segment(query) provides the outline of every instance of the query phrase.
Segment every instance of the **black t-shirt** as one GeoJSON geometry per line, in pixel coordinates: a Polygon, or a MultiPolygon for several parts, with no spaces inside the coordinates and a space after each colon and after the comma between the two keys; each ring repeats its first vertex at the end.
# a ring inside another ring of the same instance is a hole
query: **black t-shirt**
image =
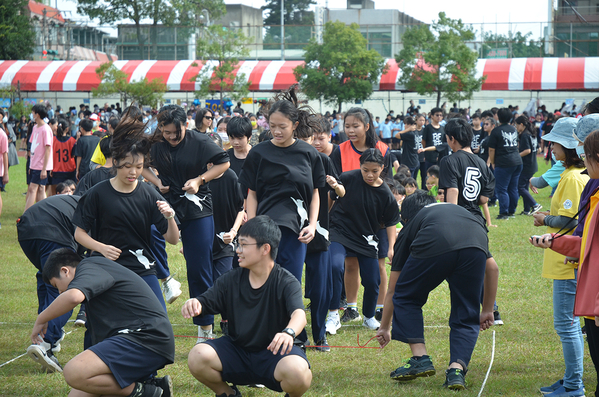
{"type": "Polygon", "coordinates": [[[72,222],[72,219],[80,199],[79,195],[53,195],[33,205],[18,219],[17,223],[18,241],[37,240],[44,240],[52,242],[77,250],[78,245],[74,238],[75,227],[72,222]]]}
{"type": "Polygon", "coordinates": [[[73,157],[81,157],[79,169],[79,177],[80,179],[86,174],[90,171],[90,162],[94,152],[101,138],[93,135],[82,135],[77,142],[73,152],[73,157]]]}
{"type": "Polygon", "coordinates": [[[553,128],[554,124],[554,122],[552,121],[545,121],[542,128],[543,134],[544,135],[546,135],[550,133],[553,128]]]}
{"type": "MultiPolygon", "coordinates": [[[[307,253],[327,251],[330,244],[329,235],[329,219],[328,196],[329,192],[334,191],[327,182],[325,186],[318,188],[320,200],[320,204],[317,227],[313,240],[308,244],[307,253]]],[[[326,175],[334,177],[339,183],[339,179],[334,166],[330,158],[323,153],[319,153],[322,160],[325,172],[326,175]]]]}
{"type": "Polygon", "coordinates": [[[239,180],[244,189],[250,189],[256,192],[258,206],[256,215],[268,215],[281,227],[286,227],[297,233],[307,225],[313,190],[322,187],[326,184],[324,170],[321,158],[317,151],[311,145],[301,140],[297,139],[292,145],[284,148],[275,146],[271,141],[265,141],[255,146],[249,153],[244,164],[239,180]]]}
{"type": "Polygon", "coordinates": [[[238,178],[241,173],[241,170],[246,159],[239,159],[235,156],[233,147],[227,151],[227,153],[229,157],[230,165],[230,169],[234,171],[236,174],[238,178]]]}
{"type": "Polygon", "coordinates": [[[92,257],[83,259],[77,267],[74,278],[69,285],[68,289],[79,289],[85,296],[85,302],[88,325],[93,345],[97,344],[110,337],[120,336],[138,344],[167,359],[170,364],[174,362],[175,347],[173,330],[166,313],[154,293],[143,279],[124,267],[103,257],[92,257]]]}
{"type": "Polygon", "coordinates": [[[212,200],[210,191],[207,185],[200,186],[195,196],[181,189],[188,180],[196,178],[207,171],[207,163],[217,165],[229,162],[229,156],[205,134],[188,130],[180,143],[174,147],[164,140],[155,144],[151,149],[152,165],[157,169],[163,186],[169,186],[169,191],[163,195],[175,210],[178,218],[182,222],[197,219],[212,215],[212,200]]]}
{"type": "MultiPolygon", "coordinates": [[[[130,269],[141,276],[155,274],[155,259],[152,254],[151,247],[151,224],[155,225],[160,234],[165,234],[168,229],[168,222],[157,208],[156,200],[165,200],[156,190],[144,183],[138,183],[134,191],[130,193],[122,193],[115,190],[109,179],[96,185],[87,191],[85,195],[81,198],[73,219],[74,224],[86,231],[91,231],[91,237],[104,244],[111,245],[118,248],[122,251],[116,262],[130,269]]],[[[92,256],[103,256],[97,252],[93,252],[92,256]]]]}
{"type": "Polygon", "coordinates": [[[434,203],[425,207],[411,220],[401,230],[395,243],[391,271],[401,271],[405,263],[410,255],[418,259],[424,259],[467,248],[476,248],[488,253],[488,243],[487,230],[483,219],[474,215],[460,206],[447,203],[434,203]]]}
{"type": "MultiPolygon", "coordinates": [[[[458,205],[465,208],[472,213],[484,220],[484,218],[478,203],[480,195],[491,199],[495,188],[495,177],[482,159],[476,155],[462,150],[460,150],[452,154],[443,158],[440,163],[439,189],[458,188],[458,205]]],[[[447,197],[447,191],[445,191],[445,197],[447,197]]]]}
{"type": "Polygon", "coordinates": [[[213,200],[216,204],[213,212],[215,236],[213,243],[213,260],[225,257],[230,257],[234,256],[234,250],[232,244],[225,244],[222,238],[223,233],[228,233],[231,229],[239,212],[243,210],[243,204],[244,200],[238,180],[237,176],[233,170],[227,169],[222,176],[209,182],[209,187],[212,193],[213,200]]]}
{"type": "Polygon", "coordinates": [[[510,125],[504,124],[493,129],[490,135],[489,142],[489,148],[495,148],[495,166],[505,168],[517,166],[523,164],[519,154],[518,141],[518,133],[514,127],[510,125]]]}
{"type": "Polygon", "coordinates": [[[536,156],[537,152],[537,147],[538,143],[536,138],[533,138],[531,134],[527,131],[524,131],[520,136],[519,152],[530,149],[531,153],[521,158],[523,166],[522,174],[529,175],[534,175],[538,170],[538,165],[536,156]]]}
{"type": "MultiPolygon", "coordinates": [[[[422,139],[423,129],[419,130],[414,131],[417,148],[418,149],[423,149],[422,143],[422,139]]],[[[418,158],[419,162],[423,162],[425,161],[424,152],[420,152],[419,154],[418,152],[418,158]]]]}
{"type": "Polygon", "coordinates": [[[420,135],[415,131],[410,132],[401,133],[400,138],[403,142],[402,149],[402,164],[406,165],[409,169],[413,169],[419,167],[419,159],[418,150],[422,145],[420,135]],[[417,141],[420,139],[420,142],[417,141]]]}
{"type": "Polygon", "coordinates": [[[477,155],[486,163],[488,159],[489,155],[489,142],[490,136],[488,135],[484,138],[483,138],[480,144],[480,149],[477,155]]]}
{"type": "Polygon", "coordinates": [[[425,142],[425,147],[435,146],[437,150],[433,151],[428,151],[424,152],[425,161],[432,163],[436,163],[439,159],[440,153],[446,151],[446,138],[443,125],[438,128],[434,128],[431,123],[424,127],[423,131],[422,138],[425,142]]]}
{"type": "Polygon", "coordinates": [[[256,289],[252,288],[249,279],[249,270],[241,267],[232,270],[219,277],[211,288],[197,298],[202,306],[202,314],[216,314],[221,313],[228,321],[229,336],[235,344],[250,351],[258,351],[266,349],[276,334],[286,328],[294,311],[298,309],[304,309],[300,283],[292,274],[275,263],[265,284],[256,289]]]}
{"type": "Polygon", "coordinates": [[[369,186],[364,181],[360,170],[351,170],[340,175],[340,179],[346,190],[345,196],[337,199],[330,213],[331,224],[330,229],[330,240],[341,244],[359,254],[374,258],[378,257],[378,240],[376,233],[383,227],[395,226],[400,220],[399,209],[396,201],[389,187],[384,183],[378,187],[369,186]]]}
{"type": "Polygon", "coordinates": [[[79,183],[78,183],[74,194],[78,195],[82,195],[88,190],[92,187],[101,182],[108,179],[112,178],[113,176],[111,173],[111,168],[99,167],[87,173],[84,177],[80,179],[79,183]]]}
{"type": "Polygon", "coordinates": [[[480,145],[482,141],[487,135],[483,128],[476,130],[474,128],[472,129],[473,133],[473,138],[471,142],[471,148],[473,151],[477,149],[480,145]]]}

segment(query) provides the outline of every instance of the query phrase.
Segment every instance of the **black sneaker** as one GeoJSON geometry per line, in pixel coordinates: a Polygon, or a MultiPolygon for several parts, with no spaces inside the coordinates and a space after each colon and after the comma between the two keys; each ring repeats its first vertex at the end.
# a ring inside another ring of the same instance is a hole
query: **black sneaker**
{"type": "Polygon", "coordinates": [[[426,377],[430,376],[435,375],[436,371],[431,360],[429,356],[423,356],[417,360],[413,357],[407,360],[406,359],[406,364],[398,368],[390,374],[391,378],[398,381],[407,381],[412,380],[418,377],[426,377]]]}
{"type": "Polygon", "coordinates": [[[542,209],[542,205],[538,204],[534,205],[530,212],[530,215],[532,215],[538,212],[542,209]]]}
{"type": "Polygon", "coordinates": [[[338,309],[343,309],[343,310],[347,309],[347,300],[348,299],[345,298],[341,299],[340,304],[340,308],[338,309]]]}
{"type": "Polygon", "coordinates": [[[137,382],[135,385],[134,389],[130,396],[133,397],[161,397],[163,394],[163,389],[153,384],[149,383],[145,383],[137,382]]]}
{"type": "MultiPolygon", "coordinates": [[[[219,395],[216,395],[216,397],[240,397],[242,396],[240,392],[236,386],[234,385],[229,386],[234,390],[234,394],[229,394],[223,393],[219,395]]],[[[253,386],[248,386],[251,387],[253,386]]]]}
{"type": "Polygon", "coordinates": [[[515,213],[511,212],[513,213],[509,213],[507,214],[509,218],[515,218],[515,213]]]}
{"type": "Polygon", "coordinates": [[[519,215],[524,215],[528,216],[532,215],[530,211],[523,210],[519,215]]]}
{"type": "Polygon", "coordinates": [[[506,220],[510,218],[508,214],[500,214],[495,218],[498,220],[506,220]]]}
{"type": "Polygon", "coordinates": [[[446,375],[446,380],[443,386],[451,390],[465,390],[465,379],[466,371],[460,369],[454,368],[450,368],[445,371],[446,375]]]}
{"type": "Polygon", "coordinates": [[[317,342],[315,347],[316,351],[323,352],[330,352],[331,349],[326,338],[326,337],[322,340],[317,342]]]}
{"type": "Polygon", "coordinates": [[[503,325],[504,323],[502,319],[501,318],[499,311],[495,310],[493,314],[494,314],[494,325],[503,325]]]}
{"type": "Polygon", "coordinates": [[[224,320],[226,321],[220,321],[220,328],[223,335],[228,336],[228,320],[224,320]]]}
{"type": "Polygon", "coordinates": [[[353,308],[347,308],[344,312],[343,316],[341,317],[341,321],[342,323],[361,320],[361,317],[357,309],[353,308]]]}
{"type": "Polygon", "coordinates": [[[383,310],[384,309],[380,308],[375,311],[375,318],[379,323],[382,320],[383,310]]]}
{"type": "Polygon", "coordinates": [[[172,379],[169,375],[162,377],[155,377],[144,382],[144,383],[149,384],[153,384],[151,385],[157,386],[163,390],[162,397],[170,397],[174,396],[173,386],[172,379]]]}
{"type": "Polygon", "coordinates": [[[80,310],[76,317],[76,319],[74,325],[78,327],[81,327],[85,326],[86,322],[86,314],[85,310],[80,310]]]}

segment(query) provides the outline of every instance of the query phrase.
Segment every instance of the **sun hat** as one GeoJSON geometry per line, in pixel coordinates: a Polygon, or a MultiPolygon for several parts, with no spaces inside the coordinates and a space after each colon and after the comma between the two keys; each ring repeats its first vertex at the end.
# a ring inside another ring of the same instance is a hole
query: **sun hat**
{"type": "Polygon", "coordinates": [[[584,142],[585,139],[592,131],[599,130],[599,114],[589,114],[579,119],[574,130],[574,135],[578,142],[584,142]]]}
{"type": "Polygon", "coordinates": [[[550,133],[542,136],[542,139],[546,141],[559,143],[561,145],[565,148],[570,149],[574,149],[578,146],[578,142],[573,133],[578,121],[576,118],[568,117],[563,117],[556,121],[550,133]]]}

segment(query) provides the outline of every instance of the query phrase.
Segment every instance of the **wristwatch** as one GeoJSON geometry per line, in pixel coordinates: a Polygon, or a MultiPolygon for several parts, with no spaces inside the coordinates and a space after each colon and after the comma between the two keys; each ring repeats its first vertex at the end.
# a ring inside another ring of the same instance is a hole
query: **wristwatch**
{"type": "Polygon", "coordinates": [[[282,331],[284,333],[290,334],[289,335],[293,337],[295,340],[296,335],[294,330],[291,328],[287,328],[282,331]]]}

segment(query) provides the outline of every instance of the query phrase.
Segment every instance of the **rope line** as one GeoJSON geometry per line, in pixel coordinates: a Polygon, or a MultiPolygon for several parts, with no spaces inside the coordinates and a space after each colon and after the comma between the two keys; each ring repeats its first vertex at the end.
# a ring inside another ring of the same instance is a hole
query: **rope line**
{"type": "Polygon", "coordinates": [[[489,377],[492,366],[494,361],[495,351],[496,332],[497,331],[493,330],[492,349],[491,359],[490,362],[485,378],[483,382],[480,390],[477,397],[480,397],[482,394],[487,381],[489,377]]]}

